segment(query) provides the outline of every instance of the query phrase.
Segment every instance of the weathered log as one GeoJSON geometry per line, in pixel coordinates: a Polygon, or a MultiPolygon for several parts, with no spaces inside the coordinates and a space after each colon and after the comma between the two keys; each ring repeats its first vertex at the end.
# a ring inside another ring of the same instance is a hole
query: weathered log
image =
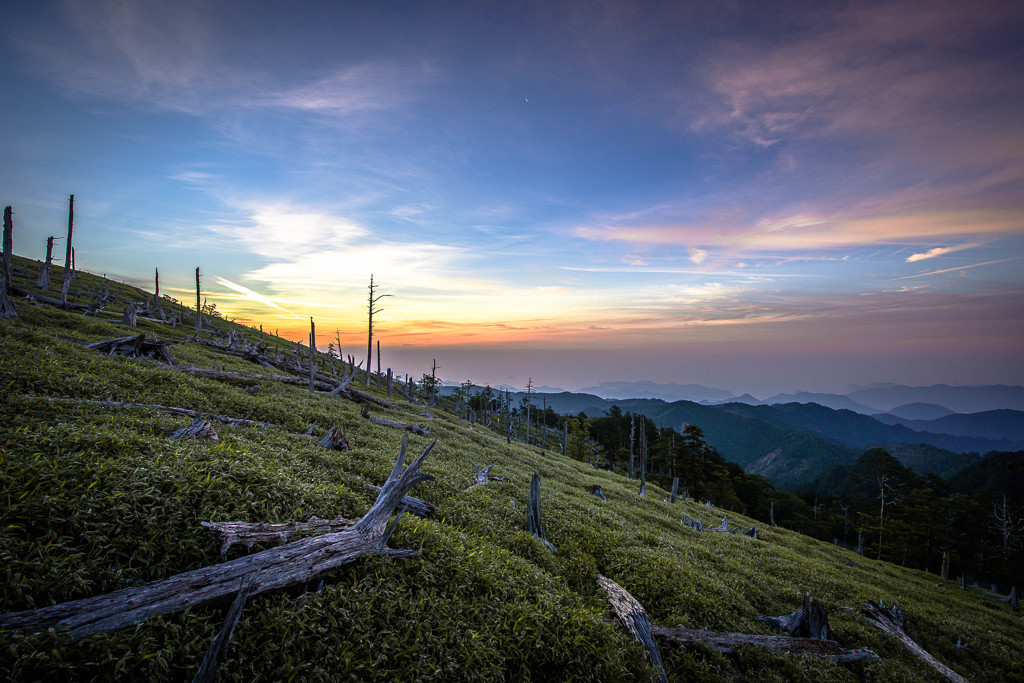
{"type": "Polygon", "coordinates": [[[371,423],[392,428],[400,429],[414,433],[423,436],[429,435],[429,427],[425,427],[377,417],[370,415],[368,407],[364,405],[361,412],[362,417],[368,419],[371,423]]]}
{"type": "Polygon", "coordinates": [[[222,658],[225,653],[252,587],[254,575],[250,575],[242,579],[240,587],[232,604],[225,617],[225,622],[218,634],[211,643],[203,662],[192,683],[213,683],[216,679],[216,671],[222,658]]]}
{"type": "Polygon", "coordinates": [[[651,625],[652,635],[658,638],[681,644],[701,643],[717,651],[727,654],[733,653],[738,647],[747,646],[765,649],[775,652],[785,652],[818,656],[837,664],[848,664],[859,661],[876,661],[880,659],[874,652],[866,648],[851,650],[844,649],[836,641],[784,636],[775,636],[735,633],[726,633],[692,629],[681,626],[669,627],[651,625]]]}
{"type": "Polygon", "coordinates": [[[197,417],[190,425],[180,428],[173,433],[170,438],[174,439],[191,437],[197,439],[205,439],[217,441],[218,437],[216,433],[209,422],[201,417],[197,417]]]}
{"type": "Polygon", "coordinates": [[[938,660],[906,634],[904,630],[907,614],[895,604],[890,608],[886,608],[883,601],[869,600],[867,604],[862,604],[860,614],[876,627],[898,639],[908,651],[921,659],[941,674],[948,680],[958,683],[966,683],[967,680],[938,660]]]}
{"type": "Polygon", "coordinates": [[[336,425],[320,440],[319,445],[330,450],[347,450],[349,447],[349,443],[341,427],[336,425]]]}
{"type": "Polygon", "coordinates": [[[795,637],[819,640],[831,640],[831,635],[827,613],[823,607],[807,592],[804,596],[802,605],[799,609],[788,615],[778,617],[758,616],[758,620],[775,630],[786,632],[795,637]]]}
{"type": "Polygon", "coordinates": [[[156,615],[169,614],[222,601],[234,594],[241,579],[258,571],[252,582],[249,594],[256,595],[314,581],[366,554],[380,554],[396,557],[410,557],[418,555],[415,551],[388,548],[386,544],[396,528],[401,515],[392,521],[392,517],[409,489],[421,482],[435,479],[432,475],[421,473],[419,468],[437,441],[427,446],[418,458],[403,470],[407,441],[404,437],[395,466],[370,510],[351,528],[337,532],[314,536],[225,562],[182,573],[141,586],[43,608],[0,615],[0,625],[3,629],[37,631],[54,628],[74,641],[95,634],[107,633],[141,623],[156,615]]]}
{"type": "Polygon", "coordinates": [[[340,517],[328,520],[321,520],[314,516],[306,522],[293,521],[280,523],[261,522],[255,523],[238,521],[222,522],[201,522],[202,526],[220,535],[222,542],[220,552],[223,556],[234,544],[242,544],[248,548],[257,543],[264,543],[277,541],[286,542],[298,532],[306,532],[310,534],[341,531],[354,525],[357,520],[340,517]]]}
{"type": "Polygon", "coordinates": [[[88,344],[87,348],[99,351],[111,355],[115,354],[138,357],[152,357],[157,356],[161,358],[169,365],[173,364],[168,347],[180,342],[169,340],[159,340],[155,338],[148,338],[143,334],[121,337],[88,344]]]}
{"type": "Polygon", "coordinates": [[[241,419],[220,415],[206,413],[178,407],[107,400],[96,400],[60,397],[24,396],[28,400],[44,400],[54,402],[67,402],[111,408],[133,408],[157,411],[194,418],[205,418],[236,426],[249,426],[268,427],[270,423],[253,421],[248,419],[241,419]]]}
{"type": "Polygon", "coordinates": [[[589,486],[587,490],[590,493],[604,501],[607,501],[607,497],[602,490],[602,487],[598,484],[594,484],[589,486]]]}
{"type": "Polygon", "coordinates": [[[553,552],[557,553],[557,549],[546,539],[541,519],[540,498],[540,479],[539,474],[535,472],[531,480],[529,504],[527,510],[527,530],[553,552]]]}
{"type": "Polygon", "coordinates": [[[659,680],[666,683],[668,680],[657,645],[652,636],[652,628],[644,608],[631,594],[614,581],[598,573],[597,583],[607,594],[613,610],[620,621],[643,647],[645,651],[645,658],[659,670],[659,680]]]}

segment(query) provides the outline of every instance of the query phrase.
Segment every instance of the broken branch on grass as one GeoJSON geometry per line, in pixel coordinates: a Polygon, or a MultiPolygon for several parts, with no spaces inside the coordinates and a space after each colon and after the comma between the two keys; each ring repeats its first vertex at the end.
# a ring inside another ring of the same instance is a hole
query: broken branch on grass
{"type": "Polygon", "coordinates": [[[272,426],[267,422],[258,422],[246,419],[241,419],[218,415],[177,407],[116,401],[112,400],[97,400],[56,397],[33,396],[29,395],[22,398],[26,400],[43,400],[53,402],[66,402],[110,408],[133,408],[166,412],[171,414],[195,418],[203,417],[236,426],[250,426],[265,427],[272,426]]]}
{"type": "Polygon", "coordinates": [[[484,485],[491,481],[506,482],[511,482],[512,480],[508,477],[492,477],[489,473],[494,465],[490,465],[482,469],[473,461],[471,461],[475,471],[473,478],[473,483],[465,490],[468,490],[476,486],[484,485]]]}
{"type": "Polygon", "coordinates": [[[53,627],[72,640],[115,631],[141,623],[154,616],[173,613],[221,601],[235,594],[240,580],[256,572],[249,593],[255,595],[311,582],[367,554],[379,554],[403,558],[419,555],[415,551],[388,548],[386,544],[396,528],[399,517],[391,521],[406,493],[418,483],[435,479],[432,475],[421,473],[419,469],[437,441],[431,442],[414,462],[403,469],[407,438],[403,438],[402,446],[392,471],[371,509],[351,527],[342,531],[314,536],[225,562],[182,573],[141,586],[42,608],[0,615],[0,627],[6,630],[40,631],[53,627]]]}
{"type": "Polygon", "coordinates": [[[173,433],[170,438],[174,439],[189,437],[199,439],[207,439],[217,441],[218,437],[216,433],[209,422],[201,417],[197,417],[190,425],[180,428],[173,433]]]}
{"type": "Polygon", "coordinates": [[[116,354],[137,357],[150,357],[159,356],[167,365],[174,366],[168,347],[180,343],[172,340],[159,340],[155,338],[148,338],[143,334],[121,337],[88,344],[87,348],[95,350],[112,355],[116,354]]]}
{"type": "Polygon", "coordinates": [[[361,416],[367,419],[374,424],[404,430],[423,436],[429,435],[429,428],[373,416],[370,416],[368,406],[364,405],[361,412],[361,416]]]}
{"type": "Polygon", "coordinates": [[[785,652],[818,656],[837,664],[848,664],[858,661],[874,661],[879,659],[878,655],[866,648],[851,650],[844,649],[836,641],[794,637],[715,632],[687,628],[681,625],[670,627],[651,625],[652,634],[661,639],[683,644],[701,643],[725,654],[733,653],[737,647],[748,646],[769,650],[775,652],[785,652]]]}
{"type": "Polygon", "coordinates": [[[890,608],[886,608],[883,601],[869,600],[867,604],[862,604],[860,614],[876,627],[898,639],[906,649],[932,667],[947,679],[956,683],[966,683],[966,679],[935,658],[903,631],[907,617],[906,613],[895,604],[890,608]]]}
{"type": "Polygon", "coordinates": [[[668,679],[663,665],[657,645],[652,636],[652,628],[644,608],[631,594],[614,581],[598,573],[597,583],[607,594],[613,610],[620,621],[634,637],[645,648],[645,658],[658,668],[660,681],[667,683],[668,679]]]}

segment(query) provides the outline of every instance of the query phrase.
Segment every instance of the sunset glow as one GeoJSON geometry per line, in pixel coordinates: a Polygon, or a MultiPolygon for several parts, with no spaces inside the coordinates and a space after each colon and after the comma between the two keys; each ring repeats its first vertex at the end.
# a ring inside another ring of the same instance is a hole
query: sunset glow
{"type": "Polygon", "coordinates": [[[1024,8],[1005,2],[730,3],[478,4],[392,8],[385,3],[139,3],[21,2],[4,12],[1,202],[15,208],[17,253],[41,259],[47,235],[62,236],[68,195],[75,194],[78,267],[152,289],[153,268],[160,268],[162,291],[194,304],[194,268],[200,267],[207,299],[227,316],[305,342],[312,316],[323,348],[338,335],[344,351],[362,359],[366,351],[366,297],[370,274],[388,296],[374,325],[387,365],[418,376],[436,359],[446,379],[495,384],[535,382],[568,389],[625,379],[706,384],[735,391],[838,390],[850,383],[1024,384],[1024,90],[1024,8]]]}

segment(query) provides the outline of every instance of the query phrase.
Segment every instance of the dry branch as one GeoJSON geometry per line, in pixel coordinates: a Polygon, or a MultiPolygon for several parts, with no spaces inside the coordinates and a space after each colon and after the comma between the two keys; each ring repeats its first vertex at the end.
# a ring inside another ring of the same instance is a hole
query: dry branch
{"type": "Polygon", "coordinates": [[[262,522],[256,523],[238,521],[224,522],[201,522],[202,526],[220,535],[222,542],[220,553],[224,555],[234,544],[243,544],[248,548],[257,543],[264,543],[276,541],[288,542],[290,538],[298,532],[319,533],[340,531],[354,525],[357,520],[339,517],[329,520],[321,520],[314,516],[306,522],[298,522],[294,521],[279,523],[262,522]]]}
{"type": "Polygon", "coordinates": [[[598,573],[597,581],[599,586],[607,593],[612,608],[621,622],[645,649],[645,657],[660,671],[659,680],[666,683],[668,680],[657,645],[652,636],[652,628],[643,606],[627,591],[614,581],[598,573]]]}
{"type": "Polygon", "coordinates": [[[418,471],[437,440],[427,446],[418,458],[403,470],[407,439],[403,439],[403,444],[393,469],[371,509],[352,527],[342,531],[315,536],[222,563],[204,567],[141,586],[43,608],[0,615],[0,625],[3,629],[37,631],[54,627],[75,641],[91,635],[111,632],[146,621],[153,616],[172,613],[221,601],[235,594],[240,580],[258,571],[251,584],[250,594],[255,595],[311,582],[367,554],[381,554],[397,557],[417,556],[414,551],[387,548],[386,544],[395,529],[400,518],[391,521],[404,496],[416,484],[434,477],[418,471]]]}
{"type": "Polygon", "coordinates": [[[25,396],[25,400],[42,400],[54,402],[66,402],[110,408],[134,408],[164,412],[177,415],[195,418],[203,417],[236,426],[249,426],[268,427],[270,423],[256,421],[206,413],[178,407],[107,400],[95,400],[59,397],[25,396]]]}
{"type": "Polygon", "coordinates": [[[423,436],[427,436],[429,432],[429,428],[373,416],[370,416],[368,406],[364,405],[362,410],[361,415],[372,423],[377,425],[404,430],[423,436]]]}
{"type": "Polygon", "coordinates": [[[725,654],[733,653],[737,647],[746,646],[761,648],[776,652],[788,652],[796,654],[807,654],[822,657],[836,664],[846,664],[864,660],[873,661],[879,659],[878,655],[866,648],[851,650],[844,649],[836,641],[794,637],[715,632],[703,630],[690,629],[682,626],[668,627],[652,625],[652,634],[658,638],[682,644],[701,643],[725,654]]]}
{"type": "Polygon", "coordinates": [[[908,615],[895,604],[890,608],[886,608],[883,601],[869,600],[867,604],[862,604],[861,614],[876,627],[898,639],[907,650],[927,663],[947,679],[956,683],[967,683],[967,679],[961,676],[934,657],[905,633],[904,626],[908,615]]]}

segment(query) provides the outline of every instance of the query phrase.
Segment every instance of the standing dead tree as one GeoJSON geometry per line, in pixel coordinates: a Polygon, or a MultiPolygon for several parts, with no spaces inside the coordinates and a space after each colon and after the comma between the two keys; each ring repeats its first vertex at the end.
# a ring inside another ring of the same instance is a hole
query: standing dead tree
{"type": "Polygon", "coordinates": [[[546,538],[541,519],[540,498],[540,479],[539,474],[535,472],[531,480],[530,495],[527,511],[527,530],[553,552],[557,553],[557,550],[546,538]]]}
{"type": "Polygon", "coordinates": [[[652,627],[643,606],[627,591],[614,581],[598,573],[597,581],[599,586],[608,596],[609,601],[618,619],[643,647],[645,651],[645,658],[659,670],[658,680],[664,683],[668,683],[668,679],[661,659],[660,652],[652,636],[652,627]]]}
{"type": "Polygon", "coordinates": [[[12,294],[11,290],[13,279],[13,218],[11,206],[6,206],[4,210],[3,219],[3,232],[2,241],[3,263],[3,271],[2,275],[4,282],[4,286],[8,295],[12,294]]]}
{"type": "Polygon", "coordinates": [[[37,283],[37,287],[45,291],[49,289],[50,283],[50,269],[52,262],[52,254],[54,237],[50,235],[47,239],[46,255],[45,260],[40,267],[37,283]]]}
{"type": "Polygon", "coordinates": [[[418,483],[435,479],[432,475],[421,473],[420,468],[436,441],[427,446],[418,458],[403,470],[407,441],[405,438],[393,469],[371,509],[349,529],[306,538],[229,561],[200,568],[140,586],[33,610],[0,614],[0,627],[12,630],[38,631],[54,628],[73,640],[115,631],[144,622],[154,616],[173,613],[222,601],[236,594],[240,581],[254,574],[249,594],[257,595],[315,581],[367,554],[379,554],[403,558],[418,556],[416,551],[390,548],[386,545],[396,528],[401,517],[391,520],[406,493],[418,483]]]}
{"type": "MultiPolygon", "coordinates": [[[[382,309],[376,308],[378,302],[383,298],[391,296],[390,294],[376,294],[376,287],[372,273],[370,283],[368,287],[369,291],[368,304],[368,329],[367,364],[365,382],[365,386],[369,388],[372,365],[373,337],[373,315],[382,311],[382,309]]],[[[378,373],[380,368],[378,363],[378,373]]]]}
{"type": "Polygon", "coordinates": [[[904,630],[907,617],[906,613],[895,604],[891,608],[886,608],[883,601],[869,600],[862,608],[860,612],[869,622],[881,630],[898,639],[906,649],[929,665],[947,679],[956,683],[967,683],[967,680],[938,660],[911,638],[904,630]]]}
{"type": "Polygon", "coordinates": [[[64,274],[61,292],[61,304],[67,309],[67,297],[71,279],[72,271],[73,246],[72,242],[73,232],[74,204],[74,196],[72,193],[69,200],[68,228],[67,235],[66,252],[64,266],[64,274]]]}

